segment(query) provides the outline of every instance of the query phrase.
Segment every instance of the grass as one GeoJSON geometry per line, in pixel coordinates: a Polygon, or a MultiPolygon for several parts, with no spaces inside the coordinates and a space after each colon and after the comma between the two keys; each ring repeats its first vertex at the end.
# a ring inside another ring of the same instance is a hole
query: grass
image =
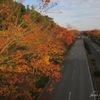
{"type": "Polygon", "coordinates": [[[88,44],[84,41],[84,45],[89,54],[92,54],[88,44]]]}
{"type": "Polygon", "coordinates": [[[100,77],[100,70],[98,70],[94,72],[94,76],[99,77],[100,77]]]}

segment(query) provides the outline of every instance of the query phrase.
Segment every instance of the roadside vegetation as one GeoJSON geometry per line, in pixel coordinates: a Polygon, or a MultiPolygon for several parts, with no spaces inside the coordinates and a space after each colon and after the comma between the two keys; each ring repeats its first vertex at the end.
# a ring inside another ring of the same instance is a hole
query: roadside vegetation
{"type": "MultiPolygon", "coordinates": [[[[87,36],[93,41],[100,46],[100,30],[95,30],[97,29],[89,31],[85,31],[82,33],[86,36],[87,36]]],[[[86,48],[88,53],[91,54],[92,54],[90,49],[87,43],[85,41],[84,44],[86,48]]],[[[99,76],[100,78],[100,72],[96,67],[96,72],[95,70],[94,75],[99,76]]],[[[95,61],[96,60],[92,59],[92,62],[95,63],[95,61]]]]}
{"type": "MultiPolygon", "coordinates": [[[[40,13],[36,11],[34,7],[28,7],[30,6],[25,7],[22,3],[15,2],[12,0],[0,0],[0,99],[5,100],[37,100],[45,90],[48,91],[52,91],[53,88],[51,84],[58,81],[61,77],[60,71],[61,67],[61,64],[64,58],[64,54],[68,51],[68,47],[72,44],[75,39],[75,38],[78,33],[78,30],[76,33],[76,30],[72,32],[67,30],[66,28],[61,27],[55,23],[54,23],[53,19],[46,16],[41,15],[40,13]]],[[[39,8],[41,11],[46,10],[49,5],[50,0],[39,0],[43,7],[39,8]]]]}
{"type": "Polygon", "coordinates": [[[100,93],[100,70],[97,68],[95,60],[93,57],[92,52],[91,54],[91,50],[87,42],[85,40],[84,43],[84,47],[85,45],[87,55],[88,61],[90,68],[91,73],[93,82],[95,89],[96,90],[99,95],[100,93]]]}
{"type": "Polygon", "coordinates": [[[90,36],[90,37],[100,41],[100,30],[91,30],[93,31],[89,31],[88,33],[90,36]]]}
{"type": "Polygon", "coordinates": [[[100,30],[94,29],[96,30],[84,31],[83,30],[83,34],[91,38],[92,40],[93,41],[100,46],[100,30]]]}

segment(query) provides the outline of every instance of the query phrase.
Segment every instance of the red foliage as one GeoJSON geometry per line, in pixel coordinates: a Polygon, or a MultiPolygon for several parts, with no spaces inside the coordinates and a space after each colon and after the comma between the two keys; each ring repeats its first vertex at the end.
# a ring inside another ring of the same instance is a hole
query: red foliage
{"type": "MultiPolygon", "coordinates": [[[[0,10],[0,15],[6,15],[4,21],[4,16],[0,16],[0,19],[5,22],[1,22],[6,24],[2,25],[2,27],[4,27],[0,32],[0,97],[4,98],[5,100],[9,99],[10,100],[17,100],[15,99],[21,100],[21,99],[25,100],[29,100],[36,99],[43,91],[46,86],[49,82],[52,84],[58,81],[61,77],[60,71],[61,67],[60,65],[63,60],[63,54],[65,53],[66,49],[66,45],[71,45],[73,41],[74,34],[73,34],[65,28],[63,28],[57,25],[53,25],[55,26],[49,31],[48,29],[44,34],[44,30],[40,29],[39,24],[34,23],[29,14],[25,13],[25,14],[19,16],[19,11],[16,15],[14,11],[17,10],[12,8],[12,5],[5,6],[1,3],[0,6],[3,10],[0,10]]],[[[50,0],[42,0],[42,2],[50,3],[50,0]]],[[[51,85],[47,90],[49,89],[51,92],[52,88],[51,85]]]]}

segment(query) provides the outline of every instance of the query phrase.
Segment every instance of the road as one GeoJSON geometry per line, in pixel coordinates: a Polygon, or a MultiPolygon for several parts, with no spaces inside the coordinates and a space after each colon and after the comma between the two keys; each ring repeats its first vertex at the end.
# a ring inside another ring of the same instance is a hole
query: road
{"type": "Polygon", "coordinates": [[[82,39],[77,39],[75,43],[73,45],[71,49],[68,54],[67,54],[63,63],[64,68],[61,70],[62,76],[61,80],[53,86],[55,87],[55,88],[52,94],[52,100],[95,100],[95,98],[94,97],[90,97],[90,96],[94,89],[93,88],[92,80],[91,77],[88,64],[85,50],[84,46],[83,41],[82,39]]]}
{"type": "Polygon", "coordinates": [[[94,58],[97,66],[100,71],[100,46],[99,46],[94,42],[90,39],[88,38],[89,39],[85,39],[85,40],[88,44],[90,48],[94,58]]]}

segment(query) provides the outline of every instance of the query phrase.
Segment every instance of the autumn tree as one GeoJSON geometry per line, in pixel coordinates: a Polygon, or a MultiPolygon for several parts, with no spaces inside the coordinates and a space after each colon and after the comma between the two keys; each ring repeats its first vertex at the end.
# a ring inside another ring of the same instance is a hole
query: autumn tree
{"type": "MultiPolygon", "coordinates": [[[[59,26],[54,23],[52,19],[46,16],[43,16],[35,10],[25,8],[22,4],[15,2],[11,0],[2,0],[2,2],[0,2],[0,99],[9,100],[7,99],[14,100],[21,100],[19,99],[28,100],[34,100],[38,99],[45,89],[45,87],[47,91],[50,91],[54,88],[49,84],[52,84],[60,79],[61,75],[60,72],[61,66],[62,68],[61,64],[64,58],[64,56],[63,56],[66,51],[66,46],[68,46],[72,44],[73,40],[73,34],[66,29],[59,26]],[[34,17],[37,16],[38,18],[34,17]]],[[[41,3],[43,3],[46,12],[47,8],[48,10],[48,5],[50,1],[51,0],[42,0],[41,3]]]]}

